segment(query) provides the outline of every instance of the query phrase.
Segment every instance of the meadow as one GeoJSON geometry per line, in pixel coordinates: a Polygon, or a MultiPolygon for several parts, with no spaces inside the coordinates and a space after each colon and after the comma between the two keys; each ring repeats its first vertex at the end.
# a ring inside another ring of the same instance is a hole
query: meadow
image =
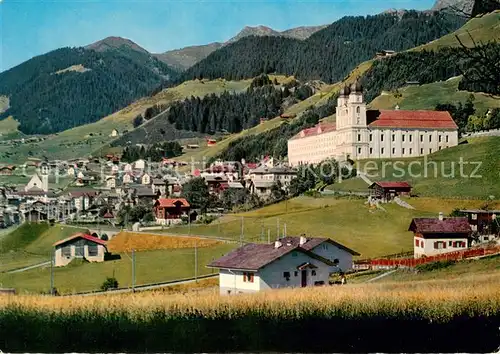
{"type": "Polygon", "coordinates": [[[194,352],[260,351],[349,352],[490,352],[497,348],[498,324],[500,317],[500,294],[498,290],[500,276],[499,272],[473,276],[473,282],[466,278],[450,280],[431,280],[416,282],[393,282],[299,289],[274,290],[270,292],[225,296],[195,292],[170,295],[160,292],[124,295],[108,295],[85,297],[6,296],[0,297],[0,337],[3,350],[16,351],[155,352],[175,351],[194,352]]]}
{"type": "MultiPolygon", "coordinates": [[[[372,208],[365,204],[365,199],[325,196],[318,198],[302,196],[290,200],[248,212],[226,215],[210,224],[191,225],[191,234],[225,238],[239,241],[242,234],[242,240],[246,242],[267,242],[269,232],[271,242],[285,233],[290,236],[297,236],[304,234],[308,237],[328,237],[360,253],[360,258],[371,258],[413,250],[413,234],[407,230],[413,217],[436,217],[440,211],[449,214],[454,208],[478,208],[485,202],[478,200],[440,199],[430,198],[412,198],[408,201],[416,210],[406,209],[395,204],[384,204],[385,211],[380,209],[372,208]]],[[[169,228],[168,233],[188,234],[190,229],[186,226],[169,228]]]]}
{"type": "MultiPolygon", "coordinates": [[[[90,263],[77,259],[68,266],[54,269],[54,285],[61,294],[99,290],[106,277],[115,277],[119,283],[119,287],[132,287],[132,248],[135,252],[135,266],[136,270],[135,285],[141,285],[190,278],[199,275],[211,274],[213,270],[205,267],[208,263],[233,249],[236,245],[223,243],[216,240],[128,233],[123,232],[110,241],[109,248],[113,259],[100,263],[90,263]]],[[[65,226],[25,223],[10,233],[2,236],[0,240],[0,286],[15,288],[18,293],[47,293],[50,289],[50,270],[49,266],[11,273],[9,271],[49,261],[53,250],[53,243],[85,229],[65,226]]]]}
{"type": "MultiPolygon", "coordinates": [[[[500,137],[469,138],[466,143],[436,152],[425,157],[394,159],[363,160],[357,163],[356,168],[367,173],[370,180],[407,181],[414,187],[413,192],[422,197],[429,197],[467,199],[480,199],[485,200],[492,196],[498,199],[500,192],[499,176],[500,170],[499,158],[500,154],[500,137]],[[463,161],[462,168],[459,161],[463,161]]],[[[340,183],[334,184],[326,188],[333,190],[345,191],[363,189],[363,184],[358,177],[350,180],[344,180],[340,183]]],[[[368,186],[365,182],[365,191],[368,186]]]]}

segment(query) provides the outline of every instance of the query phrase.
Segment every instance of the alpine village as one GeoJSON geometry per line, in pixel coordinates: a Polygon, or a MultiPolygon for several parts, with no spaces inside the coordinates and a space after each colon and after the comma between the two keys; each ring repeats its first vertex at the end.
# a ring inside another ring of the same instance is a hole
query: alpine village
{"type": "Polygon", "coordinates": [[[493,352],[498,349],[500,312],[500,1],[496,0],[438,0],[431,10],[391,10],[366,16],[345,16],[330,24],[279,32],[264,26],[248,27],[229,41],[153,54],[127,38],[109,37],[83,47],[65,47],[40,55],[0,73],[0,352],[393,352],[493,352]]]}

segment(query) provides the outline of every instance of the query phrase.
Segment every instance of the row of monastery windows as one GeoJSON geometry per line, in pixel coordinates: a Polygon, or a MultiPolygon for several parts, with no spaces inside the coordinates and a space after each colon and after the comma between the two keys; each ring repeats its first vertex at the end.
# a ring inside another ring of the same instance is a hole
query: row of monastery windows
{"type": "MultiPolygon", "coordinates": [[[[441,142],[443,141],[443,135],[440,134],[438,137],[438,141],[441,142]]],[[[444,139],[447,144],[449,141],[449,136],[445,134],[444,139]]],[[[410,134],[408,137],[410,144],[413,140],[413,135],[410,134]]],[[[392,142],[396,142],[396,134],[392,134],[392,142]]],[[[406,142],[406,134],[402,134],[402,142],[406,142]]],[[[357,139],[359,143],[362,139],[361,134],[358,134],[357,139]]],[[[420,136],[420,142],[424,142],[424,136],[422,133],[420,136]]],[[[373,140],[373,134],[369,134],[369,141],[372,142],[373,140]]],[[[429,133],[428,138],[429,142],[432,142],[432,135],[430,134],[429,133]]],[[[383,143],[384,139],[384,134],[382,133],[381,137],[380,135],[380,139],[383,143]]]]}
{"type": "MultiPolygon", "coordinates": [[[[407,151],[405,147],[401,149],[401,153],[404,157],[408,151],[408,155],[410,156],[413,155],[413,149],[411,148],[410,147],[407,151]]],[[[385,148],[382,147],[380,150],[380,154],[383,155],[385,152],[385,148]]],[[[371,156],[374,152],[374,149],[372,148],[369,149],[369,153],[371,156]]],[[[420,148],[420,155],[423,155],[424,153],[424,148],[420,148]]],[[[362,152],[362,148],[360,147],[358,147],[358,154],[361,154],[362,152]]],[[[392,153],[393,155],[396,154],[396,148],[392,148],[392,153]]],[[[433,149],[429,147],[428,152],[429,154],[433,153],[433,149]]],[[[441,150],[442,148],[440,145],[438,149],[441,150]]]]}

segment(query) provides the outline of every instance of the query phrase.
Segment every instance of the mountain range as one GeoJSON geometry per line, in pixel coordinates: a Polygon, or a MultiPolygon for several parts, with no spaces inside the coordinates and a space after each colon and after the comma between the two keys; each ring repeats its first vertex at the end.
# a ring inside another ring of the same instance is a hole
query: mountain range
{"type": "Polygon", "coordinates": [[[204,45],[192,46],[179,49],[173,50],[158,54],[153,54],[158,59],[175,68],[182,71],[187,69],[206,57],[216,50],[228,44],[233,43],[243,38],[250,36],[272,36],[293,38],[301,40],[305,40],[306,39],[316,32],[326,27],[328,25],[323,25],[321,26],[303,26],[286,30],[280,32],[266,26],[257,26],[253,27],[249,26],[244,27],[236,36],[223,43],[219,42],[215,42],[204,45]]]}

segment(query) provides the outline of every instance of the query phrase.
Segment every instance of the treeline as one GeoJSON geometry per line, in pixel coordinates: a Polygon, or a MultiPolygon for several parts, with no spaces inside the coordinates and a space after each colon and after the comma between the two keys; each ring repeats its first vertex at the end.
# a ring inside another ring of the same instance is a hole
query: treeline
{"type": "Polygon", "coordinates": [[[291,104],[310,97],[313,93],[313,89],[306,85],[300,85],[297,81],[293,87],[284,87],[266,84],[262,85],[258,84],[269,77],[257,77],[257,84],[253,83],[245,93],[233,94],[226,91],[220,95],[211,94],[202,98],[192,97],[181,102],[177,102],[172,104],[166,116],[168,123],[173,124],[176,129],[212,134],[216,132],[226,131],[232,133],[239,132],[244,129],[250,128],[260,123],[261,118],[267,119],[276,117],[283,113],[283,106],[286,101],[291,104]]]}
{"type": "MultiPolygon", "coordinates": [[[[500,43],[490,43],[467,50],[460,48],[444,48],[438,51],[414,51],[401,53],[392,57],[374,62],[372,66],[363,76],[361,80],[364,88],[365,99],[369,102],[380,94],[384,90],[393,90],[403,86],[410,81],[415,81],[421,84],[443,81],[455,76],[466,74],[459,84],[459,89],[475,92],[485,92],[495,94],[500,94],[500,84],[495,76],[489,74],[481,76],[480,72],[484,71],[484,64],[470,59],[469,55],[481,52],[485,50],[493,56],[498,56],[500,52],[500,43]]],[[[490,65],[495,68],[493,61],[490,65]]]]}
{"type": "Polygon", "coordinates": [[[190,80],[194,78],[224,78],[230,80],[236,80],[255,76],[261,73],[277,73],[293,75],[300,79],[318,79],[328,82],[338,82],[360,63],[373,58],[378,51],[386,49],[398,51],[409,49],[436,39],[461,27],[466,20],[458,16],[441,12],[429,13],[409,11],[400,16],[395,14],[385,14],[363,17],[344,17],[303,41],[280,37],[247,37],[216,51],[184,73],[180,81],[190,80]]]}
{"type": "Polygon", "coordinates": [[[229,161],[240,161],[244,158],[248,161],[256,161],[266,154],[278,158],[282,158],[288,155],[288,140],[302,130],[316,125],[320,119],[325,117],[334,113],[337,102],[337,96],[332,96],[324,106],[308,108],[299,118],[294,120],[289,123],[285,122],[278,127],[259,134],[249,135],[232,141],[225,150],[223,150],[219,156],[222,160],[229,161]]]}
{"type": "Polygon", "coordinates": [[[139,159],[148,159],[155,162],[158,162],[162,160],[162,158],[170,158],[182,155],[182,148],[178,142],[174,141],[169,142],[157,143],[146,147],[142,146],[129,146],[124,149],[122,155],[121,160],[125,162],[131,162],[135,161],[139,159]]]}
{"type": "Polygon", "coordinates": [[[62,48],[34,58],[0,74],[0,94],[10,97],[10,108],[0,116],[0,120],[11,115],[20,122],[19,130],[28,134],[45,134],[57,132],[77,126],[94,122],[122,108],[135,100],[148,94],[162,83],[176,78],[178,74],[165,64],[145,53],[130,53],[126,50],[113,50],[101,52],[79,48],[62,48]],[[61,71],[75,65],[83,65],[82,71],[61,71]]]}

